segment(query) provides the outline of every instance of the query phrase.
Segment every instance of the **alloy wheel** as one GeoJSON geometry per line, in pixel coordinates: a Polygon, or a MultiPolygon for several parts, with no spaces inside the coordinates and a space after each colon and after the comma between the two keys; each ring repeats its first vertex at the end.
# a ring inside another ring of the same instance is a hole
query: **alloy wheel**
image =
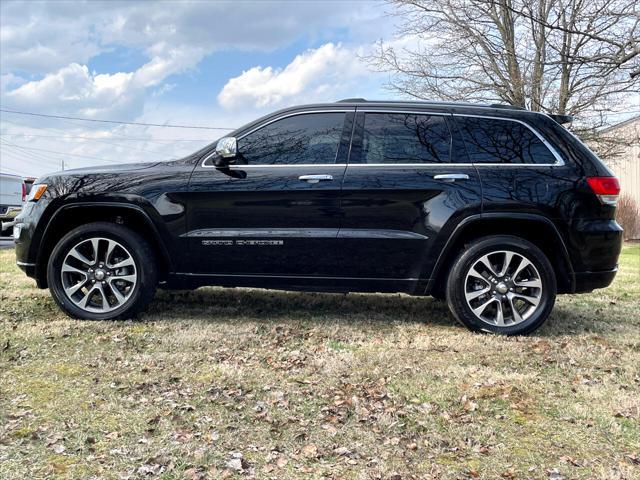
{"type": "Polygon", "coordinates": [[[101,313],[113,311],[126,303],[133,293],[138,280],[136,265],[129,251],[120,243],[111,239],[99,237],[82,240],[70,249],[63,261],[61,271],[62,286],[67,297],[78,307],[88,312],[101,313]]]}
{"type": "Polygon", "coordinates": [[[540,274],[534,264],[522,254],[508,250],[499,250],[484,255],[474,262],[466,275],[464,286],[464,293],[467,304],[475,316],[482,321],[489,324],[501,327],[513,326],[523,322],[530,318],[542,304],[543,286],[540,274]]]}

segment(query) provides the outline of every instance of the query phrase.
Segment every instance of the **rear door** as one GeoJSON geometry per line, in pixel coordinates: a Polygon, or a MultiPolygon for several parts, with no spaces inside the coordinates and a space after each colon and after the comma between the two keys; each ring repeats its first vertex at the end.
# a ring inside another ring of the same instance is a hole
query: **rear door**
{"type": "Polygon", "coordinates": [[[343,222],[338,235],[344,272],[346,276],[403,282],[408,286],[420,279],[428,278],[435,262],[452,230],[461,218],[474,213],[481,213],[481,186],[476,169],[468,162],[463,144],[456,133],[450,114],[443,112],[372,110],[358,108],[352,150],[343,184],[342,198],[343,222]]]}
{"type": "Polygon", "coordinates": [[[211,158],[195,169],[189,186],[188,233],[191,255],[191,271],[197,274],[259,276],[336,276],[339,272],[336,244],[340,220],[340,189],[346,167],[346,156],[352,129],[354,108],[338,108],[330,111],[303,111],[285,114],[269,120],[238,137],[238,159],[227,168],[216,168],[211,158]]]}

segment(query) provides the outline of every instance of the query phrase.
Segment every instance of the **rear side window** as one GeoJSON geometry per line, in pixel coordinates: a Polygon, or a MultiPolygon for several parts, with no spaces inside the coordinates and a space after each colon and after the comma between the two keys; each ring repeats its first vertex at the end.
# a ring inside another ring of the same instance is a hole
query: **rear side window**
{"type": "Polygon", "coordinates": [[[552,153],[545,145],[527,126],[514,121],[475,117],[456,116],[456,122],[460,129],[466,144],[468,154],[472,163],[537,164],[552,164],[557,160],[552,153]]]}
{"type": "Polygon", "coordinates": [[[371,164],[416,163],[450,163],[451,135],[445,117],[434,115],[391,113],[365,113],[362,143],[362,162],[371,164]]]}
{"type": "Polygon", "coordinates": [[[238,150],[242,157],[249,165],[308,164],[334,163],[341,137],[345,116],[344,111],[334,113],[315,113],[296,115],[278,120],[259,129],[238,140],[238,150]]]}

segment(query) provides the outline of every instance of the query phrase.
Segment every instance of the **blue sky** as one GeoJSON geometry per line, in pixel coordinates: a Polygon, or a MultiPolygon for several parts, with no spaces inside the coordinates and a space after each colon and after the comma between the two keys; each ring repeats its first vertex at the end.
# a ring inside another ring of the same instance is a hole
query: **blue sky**
{"type": "MultiPolygon", "coordinates": [[[[1,2],[0,99],[4,109],[88,118],[141,122],[235,127],[269,111],[295,104],[335,100],[347,97],[389,98],[393,95],[383,87],[388,76],[371,71],[360,59],[379,39],[393,39],[393,19],[386,15],[387,6],[378,1],[315,1],[159,2],[1,2]]],[[[67,168],[100,163],[172,158],[187,154],[219,136],[219,132],[119,125],[93,124],[71,120],[57,120],[2,113],[0,127],[0,166],[2,171],[36,176],[59,168],[64,157],[67,168]]]]}
{"type": "MultiPolygon", "coordinates": [[[[415,35],[399,36],[390,6],[380,1],[315,0],[152,1],[60,0],[46,2],[1,0],[0,5],[0,103],[3,109],[94,119],[163,124],[193,125],[235,128],[272,110],[292,105],[336,100],[349,97],[394,98],[396,94],[385,88],[389,74],[374,71],[361,59],[381,41],[398,49],[424,47],[415,35]]],[[[97,123],[46,118],[0,112],[0,171],[34,177],[64,167],[71,168],[108,163],[162,160],[183,157],[222,136],[222,130],[183,129],[97,123]]],[[[636,107],[639,99],[632,95],[629,103],[636,107]]],[[[428,43],[431,37],[424,35],[421,40],[428,43]]],[[[624,120],[624,114],[613,119],[624,120]]]]}

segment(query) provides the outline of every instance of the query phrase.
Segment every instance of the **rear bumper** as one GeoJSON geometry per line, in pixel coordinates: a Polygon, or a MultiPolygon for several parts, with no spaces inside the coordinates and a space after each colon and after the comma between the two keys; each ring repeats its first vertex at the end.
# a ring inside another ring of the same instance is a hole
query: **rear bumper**
{"type": "Polygon", "coordinates": [[[623,231],[619,224],[613,219],[574,219],[572,228],[568,232],[567,247],[570,253],[574,272],[578,275],[582,273],[599,275],[603,272],[615,272],[617,267],[618,259],[623,243],[623,231]]]}
{"type": "Polygon", "coordinates": [[[608,287],[613,281],[618,270],[617,267],[613,269],[604,271],[588,272],[578,272],[574,273],[575,282],[574,283],[574,289],[573,293],[587,293],[597,289],[608,287]]]}
{"type": "Polygon", "coordinates": [[[10,206],[5,209],[3,207],[2,210],[5,210],[0,215],[0,220],[5,221],[13,220],[17,215],[21,212],[22,208],[21,206],[10,206]]]}
{"type": "Polygon", "coordinates": [[[3,208],[1,209],[5,211],[0,215],[0,223],[1,227],[0,227],[2,231],[12,228],[15,222],[14,220],[17,215],[21,212],[22,207],[16,206],[17,207],[10,206],[5,209],[3,208]]]}

